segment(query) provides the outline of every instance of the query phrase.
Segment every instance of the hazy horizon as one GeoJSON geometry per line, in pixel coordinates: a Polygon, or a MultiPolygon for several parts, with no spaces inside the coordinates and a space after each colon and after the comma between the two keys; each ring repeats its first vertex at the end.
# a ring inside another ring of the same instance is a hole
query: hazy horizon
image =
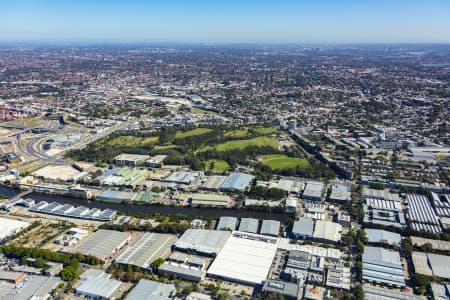
{"type": "Polygon", "coordinates": [[[450,43],[450,19],[448,15],[450,8],[450,2],[440,0],[358,1],[354,0],[338,1],[325,0],[312,2],[298,1],[242,1],[232,0],[224,2],[199,0],[193,1],[170,0],[166,1],[143,1],[139,0],[123,1],[92,1],[82,0],[71,3],[53,0],[34,1],[30,0],[0,2],[0,42],[15,43],[19,42],[66,43],[126,43],[251,44],[359,44],[450,43]]]}

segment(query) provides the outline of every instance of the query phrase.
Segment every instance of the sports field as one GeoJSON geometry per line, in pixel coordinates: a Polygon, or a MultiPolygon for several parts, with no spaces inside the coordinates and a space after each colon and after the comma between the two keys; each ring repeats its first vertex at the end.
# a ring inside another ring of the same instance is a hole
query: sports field
{"type": "Polygon", "coordinates": [[[278,148],[278,141],[272,138],[261,136],[262,137],[257,137],[252,139],[244,140],[238,140],[228,141],[224,143],[216,145],[215,148],[218,151],[228,151],[237,149],[241,149],[241,150],[251,146],[255,146],[259,147],[268,146],[274,148],[278,148]]]}
{"type": "Polygon", "coordinates": [[[266,165],[273,170],[279,169],[278,170],[294,168],[299,167],[303,168],[307,168],[309,165],[308,161],[304,159],[288,157],[286,155],[276,154],[274,155],[265,155],[261,156],[262,162],[266,165]]]}

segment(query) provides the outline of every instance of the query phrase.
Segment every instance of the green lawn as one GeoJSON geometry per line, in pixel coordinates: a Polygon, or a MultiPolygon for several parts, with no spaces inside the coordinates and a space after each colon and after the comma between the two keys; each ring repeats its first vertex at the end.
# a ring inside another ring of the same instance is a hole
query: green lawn
{"type": "Polygon", "coordinates": [[[208,160],[204,162],[205,164],[205,171],[210,171],[214,173],[222,173],[228,171],[230,168],[229,164],[226,161],[222,160],[208,160]],[[214,165],[214,166],[211,170],[211,163],[215,164],[214,165]]]}
{"type": "Polygon", "coordinates": [[[184,138],[193,136],[200,135],[211,132],[212,130],[208,128],[196,128],[196,129],[184,132],[182,131],[177,131],[175,137],[176,138],[184,138]]]}
{"type": "Polygon", "coordinates": [[[265,155],[261,156],[263,164],[267,165],[269,167],[273,170],[280,169],[286,169],[299,167],[303,168],[307,168],[309,165],[308,161],[304,159],[287,157],[286,155],[276,154],[274,155],[265,155]]]}
{"type": "Polygon", "coordinates": [[[244,128],[242,129],[230,131],[224,134],[224,137],[239,138],[245,138],[248,134],[248,129],[246,128],[244,128]]]}
{"type": "Polygon", "coordinates": [[[278,141],[272,138],[271,138],[263,136],[247,140],[238,140],[228,141],[224,143],[216,145],[215,148],[219,151],[227,151],[237,149],[244,149],[250,146],[258,146],[260,147],[265,146],[269,146],[273,148],[278,148],[278,141]]]}
{"type": "Polygon", "coordinates": [[[176,145],[157,145],[152,149],[157,150],[166,150],[180,148],[176,145]]]}
{"type": "Polygon", "coordinates": [[[278,129],[274,127],[256,127],[252,129],[258,134],[263,135],[268,135],[279,132],[278,131],[278,129]]]}
{"type": "Polygon", "coordinates": [[[153,147],[158,141],[158,137],[148,137],[126,136],[118,136],[120,137],[116,137],[108,142],[109,145],[113,146],[134,147],[153,147]]]}

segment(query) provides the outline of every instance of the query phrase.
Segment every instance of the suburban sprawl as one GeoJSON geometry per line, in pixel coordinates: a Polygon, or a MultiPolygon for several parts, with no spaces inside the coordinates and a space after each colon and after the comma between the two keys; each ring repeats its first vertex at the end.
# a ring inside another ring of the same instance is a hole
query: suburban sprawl
{"type": "Polygon", "coordinates": [[[0,299],[95,299],[154,300],[171,299],[203,300],[212,299],[344,299],[389,300],[450,299],[450,48],[441,45],[393,46],[378,45],[350,46],[219,47],[215,46],[158,47],[154,46],[32,47],[0,48],[0,299]]]}

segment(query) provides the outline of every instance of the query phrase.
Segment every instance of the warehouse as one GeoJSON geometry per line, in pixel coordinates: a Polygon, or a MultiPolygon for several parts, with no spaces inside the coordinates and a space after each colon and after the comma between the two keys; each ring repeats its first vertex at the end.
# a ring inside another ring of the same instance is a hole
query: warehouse
{"type": "Polygon", "coordinates": [[[340,265],[332,264],[334,265],[329,265],[327,272],[326,286],[332,287],[340,289],[350,290],[351,274],[350,268],[340,265]]]}
{"type": "Polygon", "coordinates": [[[302,199],[314,201],[322,201],[322,194],[325,186],[322,182],[308,181],[304,190],[302,195],[302,199]]]}
{"type": "Polygon", "coordinates": [[[400,234],[384,230],[367,228],[365,230],[369,243],[385,243],[396,246],[399,246],[401,242],[401,238],[400,234]]]}
{"type": "Polygon", "coordinates": [[[115,261],[122,264],[129,264],[137,266],[145,269],[149,269],[151,267],[151,263],[157,259],[166,257],[170,251],[172,245],[176,241],[177,237],[174,235],[151,233],[146,232],[138,241],[129,247],[117,257],[115,261]]]}
{"type": "Polygon", "coordinates": [[[251,184],[255,177],[253,175],[242,173],[231,173],[225,180],[221,187],[222,192],[223,191],[236,192],[242,192],[246,190],[251,184]]]}
{"type": "Polygon", "coordinates": [[[145,161],[151,157],[147,155],[129,154],[119,154],[121,155],[117,155],[113,160],[113,163],[117,165],[135,167],[144,165],[145,161]]]}
{"type": "Polygon", "coordinates": [[[247,233],[239,232],[235,231],[227,241],[210,267],[207,274],[211,276],[222,278],[226,280],[252,285],[261,285],[266,278],[268,274],[277,250],[277,243],[278,239],[270,237],[247,233]]]}
{"type": "Polygon", "coordinates": [[[209,176],[206,181],[202,184],[201,189],[205,190],[214,191],[219,191],[224,182],[226,178],[226,176],[223,176],[216,175],[212,176],[209,176]]]}
{"type": "Polygon", "coordinates": [[[206,206],[215,206],[228,207],[230,202],[230,197],[227,195],[211,194],[199,193],[195,193],[190,195],[190,201],[193,206],[199,206],[197,205],[206,206]]]}
{"type": "Polygon", "coordinates": [[[369,300],[423,300],[422,296],[418,296],[411,294],[407,294],[403,292],[382,288],[378,288],[373,286],[366,286],[366,284],[363,288],[365,297],[364,299],[369,300]]]}
{"type": "Polygon", "coordinates": [[[114,255],[117,251],[128,243],[130,239],[130,234],[127,232],[122,232],[110,230],[99,229],[99,230],[95,232],[89,237],[74,247],[70,252],[75,253],[80,252],[81,254],[94,256],[100,259],[105,262],[109,258],[114,255]]]}
{"type": "Polygon", "coordinates": [[[253,233],[257,233],[258,231],[259,223],[258,219],[250,218],[242,218],[240,222],[239,229],[239,231],[253,233]]]}
{"type": "Polygon", "coordinates": [[[145,164],[147,167],[156,168],[160,168],[163,166],[163,162],[167,155],[157,155],[150,158],[151,159],[146,160],[145,164]]]}
{"type": "Polygon", "coordinates": [[[260,232],[260,234],[264,235],[275,236],[273,237],[278,237],[280,231],[280,227],[281,225],[279,221],[271,220],[263,220],[260,232]]]}
{"type": "Polygon", "coordinates": [[[321,242],[330,243],[337,243],[341,240],[342,226],[343,225],[333,222],[321,220],[317,220],[315,226],[313,235],[313,239],[314,239],[321,242]]]}
{"type": "Polygon", "coordinates": [[[83,219],[103,221],[109,221],[116,216],[117,212],[111,209],[100,210],[96,208],[90,209],[83,206],[76,207],[69,205],[60,204],[55,202],[49,203],[43,200],[28,210],[34,212],[70,217],[83,219]]]}
{"type": "Polygon", "coordinates": [[[179,250],[187,252],[194,252],[205,255],[210,256],[216,256],[222,248],[228,239],[230,237],[231,233],[227,231],[208,230],[196,229],[189,229],[175,242],[174,247],[179,250]]]}
{"type": "Polygon", "coordinates": [[[408,205],[408,209],[407,216],[411,221],[419,223],[434,224],[439,224],[438,219],[429,200],[426,196],[418,194],[406,194],[406,202],[408,205]]]}
{"type": "Polygon", "coordinates": [[[121,285],[121,282],[110,278],[111,275],[99,270],[89,269],[80,276],[80,281],[75,285],[74,290],[74,294],[84,297],[94,299],[110,299],[119,289],[121,285]]]}
{"type": "Polygon", "coordinates": [[[135,287],[128,294],[125,298],[125,300],[167,300],[174,299],[176,295],[176,289],[174,284],[167,284],[154,281],[146,279],[141,279],[135,287]]]}
{"type": "Polygon", "coordinates": [[[163,179],[160,180],[163,182],[169,182],[179,184],[184,184],[186,185],[193,184],[197,183],[198,180],[203,177],[203,173],[199,172],[188,172],[176,171],[171,174],[167,177],[163,179]]]}
{"type": "MultiPolygon", "coordinates": [[[[12,282],[2,281],[0,283],[0,299],[5,300],[18,300],[41,299],[49,299],[53,290],[62,282],[59,278],[55,277],[42,276],[38,275],[25,275],[22,273],[18,273],[22,276],[27,280],[23,280],[18,284],[12,282]]],[[[17,274],[16,272],[4,271],[8,273],[17,274]]]]}
{"type": "Polygon", "coordinates": [[[281,179],[277,182],[271,182],[269,186],[269,188],[275,188],[283,190],[287,192],[288,193],[293,193],[300,194],[303,189],[304,184],[303,181],[285,179],[281,179]]]}
{"type": "Polygon", "coordinates": [[[347,185],[341,184],[332,184],[331,188],[330,198],[329,196],[330,201],[339,202],[346,202],[351,200],[351,187],[347,185]]]}
{"type": "Polygon", "coordinates": [[[107,190],[102,192],[96,196],[96,200],[100,201],[109,202],[114,202],[119,203],[130,202],[134,200],[138,193],[121,191],[111,190],[107,190]]]}
{"type": "Polygon", "coordinates": [[[25,222],[13,219],[9,219],[0,217],[0,241],[7,237],[8,237],[15,234],[20,231],[26,228],[30,225],[28,222],[25,222]]]}
{"type": "Polygon", "coordinates": [[[300,217],[299,220],[294,222],[292,230],[292,235],[294,238],[301,239],[309,239],[313,237],[314,223],[313,219],[304,217],[300,217]]]}
{"type": "Polygon", "coordinates": [[[381,190],[364,187],[362,194],[362,196],[364,199],[368,198],[384,200],[399,202],[401,201],[401,200],[398,194],[391,193],[387,190],[381,190]]]}
{"type": "Polygon", "coordinates": [[[438,254],[419,252],[413,252],[412,257],[415,271],[420,274],[431,276],[435,276],[446,279],[450,279],[450,256],[447,256],[438,254]]]}
{"type": "Polygon", "coordinates": [[[283,296],[288,299],[296,299],[294,300],[300,299],[303,293],[303,288],[299,285],[295,283],[286,282],[278,280],[273,280],[269,279],[264,282],[263,291],[265,293],[275,293],[283,296]]]}
{"type": "Polygon", "coordinates": [[[236,228],[238,221],[239,220],[235,217],[224,216],[220,218],[216,229],[219,230],[229,230],[234,231],[236,228]]]}
{"type": "Polygon", "coordinates": [[[146,170],[132,169],[126,167],[120,168],[116,171],[108,176],[101,179],[100,184],[108,186],[124,186],[134,188],[145,181],[149,175],[149,172],[146,170]]]}
{"type": "Polygon", "coordinates": [[[445,217],[446,217],[450,216],[450,195],[445,195],[445,197],[446,201],[442,201],[436,193],[432,192],[431,191],[431,196],[433,204],[433,205],[438,216],[445,217]]]}
{"type": "Polygon", "coordinates": [[[206,273],[205,270],[205,266],[206,264],[204,259],[199,257],[189,256],[183,253],[179,253],[175,252],[169,257],[165,263],[158,267],[158,271],[160,274],[164,274],[168,276],[176,276],[179,278],[190,281],[199,282],[204,279],[206,273]]]}
{"type": "Polygon", "coordinates": [[[402,262],[401,262],[399,252],[393,251],[378,247],[364,246],[364,253],[362,258],[363,266],[363,281],[384,285],[398,287],[405,287],[405,281],[402,262]]]}

